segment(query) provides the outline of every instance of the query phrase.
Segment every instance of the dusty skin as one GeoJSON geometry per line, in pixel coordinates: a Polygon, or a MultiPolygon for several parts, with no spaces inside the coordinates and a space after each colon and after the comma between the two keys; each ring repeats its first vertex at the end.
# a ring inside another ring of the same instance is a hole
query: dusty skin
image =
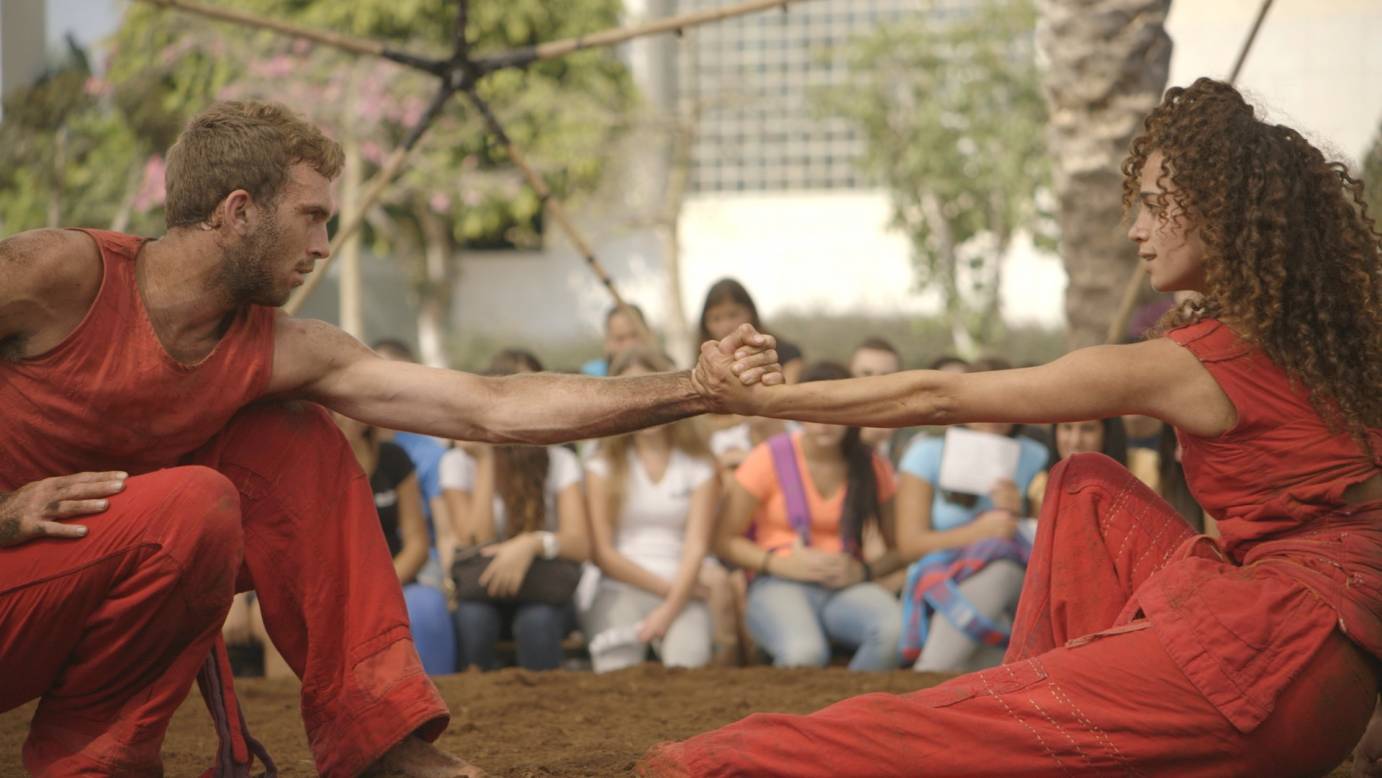
{"type": "MultiPolygon", "coordinates": [[[[494,777],[581,776],[629,775],[635,762],[650,746],[662,740],[679,739],[731,722],[753,712],[806,713],[846,697],[870,691],[905,692],[937,684],[946,677],[902,671],[890,673],[851,673],[839,667],[823,670],[782,670],[766,667],[681,671],[648,665],[603,676],[582,672],[531,673],[519,670],[465,674],[435,679],[452,710],[453,722],[438,744],[445,750],[462,755],[494,777]]],[[[270,749],[284,777],[315,775],[299,716],[297,682],[242,679],[236,682],[253,734],[270,749]]],[[[210,763],[217,742],[200,696],[195,689],[173,719],[163,750],[166,774],[171,778],[199,775],[210,763]]],[[[0,715],[0,775],[23,775],[18,755],[34,707],[33,703],[0,715]]],[[[1345,778],[1348,766],[1342,766],[1330,775],[1345,778]]]]}

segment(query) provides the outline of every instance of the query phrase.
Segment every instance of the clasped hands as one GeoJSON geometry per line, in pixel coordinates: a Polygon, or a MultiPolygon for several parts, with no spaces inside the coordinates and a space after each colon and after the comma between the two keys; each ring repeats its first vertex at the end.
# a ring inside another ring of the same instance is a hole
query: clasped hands
{"type": "Polygon", "coordinates": [[[752,325],[745,323],[720,341],[707,341],[702,344],[699,359],[692,373],[692,380],[700,394],[710,402],[712,412],[754,415],[763,387],[783,384],[785,380],[778,359],[775,337],[758,332],[752,325]]]}

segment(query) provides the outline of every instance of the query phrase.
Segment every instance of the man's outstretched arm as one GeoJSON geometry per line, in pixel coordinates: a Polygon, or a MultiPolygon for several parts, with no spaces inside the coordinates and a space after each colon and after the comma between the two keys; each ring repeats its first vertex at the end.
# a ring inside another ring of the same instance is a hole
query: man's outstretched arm
{"type": "Polygon", "coordinates": [[[317,401],[343,414],[374,425],[452,438],[497,443],[548,444],[618,434],[703,413],[729,410],[727,382],[780,384],[781,375],[772,338],[746,329],[724,340],[724,355],[716,369],[610,379],[545,373],[486,378],[461,372],[384,360],[343,331],[325,323],[279,316],[275,338],[275,358],[269,393],[317,401]],[[727,370],[727,363],[736,361],[747,368],[736,380],[727,370]],[[754,352],[735,361],[733,353],[746,350],[754,352]]]}

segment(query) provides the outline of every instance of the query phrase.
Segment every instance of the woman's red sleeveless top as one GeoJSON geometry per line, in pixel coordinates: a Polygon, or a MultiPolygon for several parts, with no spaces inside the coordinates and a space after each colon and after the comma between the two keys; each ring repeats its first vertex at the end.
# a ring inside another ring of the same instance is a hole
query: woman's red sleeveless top
{"type": "Polygon", "coordinates": [[[1187,541],[1169,563],[1140,586],[1119,622],[1146,614],[1166,651],[1211,702],[1241,731],[1250,731],[1272,712],[1278,695],[1296,678],[1331,634],[1339,630],[1366,652],[1382,659],[1382,501],[1349,505],[1341,497],[1348,487],[1379,474],[1382,433],[1370,429],[1371,456],[1345,432],[1331,432],[1309,402],[1308,395],[1258,349],[1215,320],[1206,320],[1168,332],[1169,337],[1195,355],[1235,406],[1238,420],[1231,430],[1209,439],[1178,431],[1187,483],[1203,507],[1217,520],[1223,537],[1217,543],[1200,535],[1187,541]]]}
{"type": "Polygon", "coordinates": [[[1202,507],[1217,520],[1225,550],[1239,560],[1253,543],[1299,528],[1342,507],[1344,489],[1377,475],[1382,467],[1382,429],[1370,429],[1371,456],[1345,431],[1331,432],[1310,403],[1306,389],[1293,383],[1266,355],[1217,320],[1209,319],[1168,332],[1169,337],[1192,352],[1212,375],[1237,410],[1237,422],[1231,430],[1211,439],[1180,433],[1182,462],[1189,486],[1202,507]]]}

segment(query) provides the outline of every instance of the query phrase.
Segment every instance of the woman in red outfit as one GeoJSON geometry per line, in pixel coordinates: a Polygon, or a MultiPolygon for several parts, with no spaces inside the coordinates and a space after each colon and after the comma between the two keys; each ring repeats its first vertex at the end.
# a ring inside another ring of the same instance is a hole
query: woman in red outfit
{"type": "Polygon", "coordinates": [[[752,391],[760,415],[837,424],[900,426],[978,421],[1034,423],[1144,413],[1177,428],[1186,476],[1199,501],[1219,522],[1221,541],[1195,535],[1173,509],[1113,461],[1098,454],[1077,454],[1053,470],[1005,664],[909,695],[865,694],[807,716],[756,715],[720,730],[655,750],[642,767],[652,775],[855,776],[912,775],[1305,775],[1327,773],[1355,747],[1355,774],[1378,774],[1382,725],[1368,719],[1377,704],[1382,632],[1382,239],[1365,211],[1362,186],[1290,128],[1263,122],[1231,86],[1203,78],[1188,88],[1172,88],[1149,117],[1124,166],[1125,204],[1138,212],[1129,232],[1155,289],[1199,291],[1201,297],[1168,315],[1166,335],[1139,344],[1082,349],[1043,367],[962,375],[924,371],[752,391]]]}

